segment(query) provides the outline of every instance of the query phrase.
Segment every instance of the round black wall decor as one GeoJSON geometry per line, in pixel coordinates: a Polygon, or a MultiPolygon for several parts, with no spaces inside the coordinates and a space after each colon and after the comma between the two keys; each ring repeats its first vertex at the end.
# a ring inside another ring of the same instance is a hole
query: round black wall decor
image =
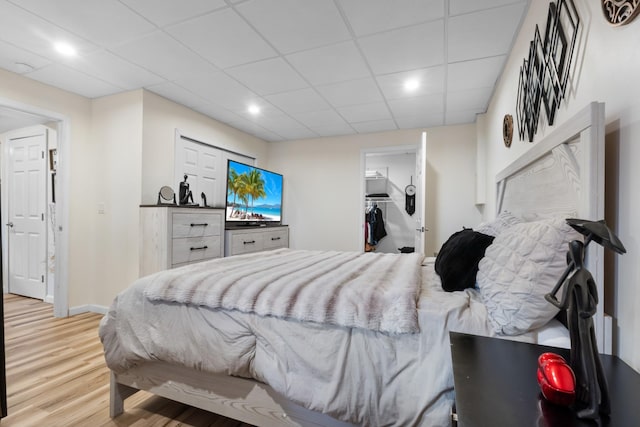
{"type": "Polygon", "coordinates": [[[505,145],[508,149],[511,145],[513,137],[513,116],[509,114],[505,114],[503,121],[503,139],[505,145]]]}
{"type": "Polygon", "coordinates": [[[640,0],[601,0],[602,4],[602,10],[606,20],[611,24],[615,26],[619,26],[624,25],[632,21],[637,16],[640,11],[640,0]]]}

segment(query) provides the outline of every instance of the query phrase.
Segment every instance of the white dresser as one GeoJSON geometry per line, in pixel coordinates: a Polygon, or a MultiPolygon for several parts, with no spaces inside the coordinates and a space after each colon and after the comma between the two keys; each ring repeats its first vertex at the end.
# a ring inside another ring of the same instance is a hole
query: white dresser
{"type": "Polygon", "coordinates": [[[225,256],[237,255],[241,254],[261,251],[280,248],[289,248],[289,227],[285,225],[283,226],[274,226],[250,228],[237,228],[225,230],[225,256]]]}
{"type": "Polygon", "coordinates": [[[148,275],[155,272],[196,262],[223,256],[224,242],[224,209],[213,208],[160,206],[140,206],[141,231],[140,236],[140,276],[148,275]]]}

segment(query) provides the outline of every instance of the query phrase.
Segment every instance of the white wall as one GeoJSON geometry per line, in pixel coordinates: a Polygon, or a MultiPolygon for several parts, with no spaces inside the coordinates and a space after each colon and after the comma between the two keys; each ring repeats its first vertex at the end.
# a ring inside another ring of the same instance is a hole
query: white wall
{"type": "MultiPolygon", "coordinates": [[[[620,237],[628,251],[625,256],[607,254],[605,270],[610,272],[605,283],[606,293],[605,310],[614,316],[614,352],[636,369],[640,371],[640,342],[634,339],[640,326],[640,268],[638,261],[640,223],[636,219],[640,206],[640,194],[635,183],[640,182],[640,143],[640,85],[638,79],[640,68],[640,18],[624,27],[613,27],[607,24],[602,14],[599,2],[574,0],[583,25],[573,65],[575,69],[571,76],[571,89],[556,116],[556,125],[561,124],[592,101],[604,102],[607,126],[606,147],[606,221],[620,237]]],[[[549,3],[533,1],[530,8],[487,113],[478,127],[478,144],[486,153],[486,189],[487,201],[485,216],[492,217],[495,212],[495,195],[494,184],[495,174],[518,156],[530,148],[532,144],[515,139],[510,149],[505,148],[502,141],[502,118],[507,112],[515,116],[515,110],[519,68],[528,51],[536,23],[544,29],[549,3]]],[[[535,141],[539,140],[552,129],[544,125],[539,128],[535,141]]],[[[541,120],[546,120],[543,112],[541,120]]]]}
{"type": "MultiPolygon", "coordinates": [[[[361,149],[368,148],[407,145],[419,145],[422,129],[415,129],[360,135],[269,143],[268,168],[284,175],[283,221],[290,225],[290,246],[298,249],[343,250],[362,250],[359,232],[363,224],[360,169],[361,149]]],[[[426,220],[428,231],[425,252],[432,253],[437,250],[450,234],[464,225],[474,225],[480,221],[480,215],[474,206],[475,190],[475,125],[462,125],[427,129],[427,205],[426,220]]]]}
{"type": "Polygon", "coordinates": [[[268,144],[264,141],[226,125],[148,91],[143,91],[144,104],[143,113],[142,178],[142,204],[155,204],[157,200],[157,195],[160,188],[165,185],[172,187],[177,195],[179,183],[174,181],[174,158],[175,130],[179,129],[184,135],[199,141],[256,158],[256,165],[260,166],[266,155],[268,144]]]}
{"type": "Polygon", "coordinates": [[[90,194],[85,195],[84,201],[88,204],[94,228],[87,240],[94,246],[95,256],[93,262],[91,287],[92,295],[87,302],[108,307],[115,295],[138,277],[138,251],[139,207],[141,198],[142,114],[142,91],[138,90],[92,100],[92,143],[96,145],[97,157],[95,167],[89,180],[91,184],[90,194]]]}

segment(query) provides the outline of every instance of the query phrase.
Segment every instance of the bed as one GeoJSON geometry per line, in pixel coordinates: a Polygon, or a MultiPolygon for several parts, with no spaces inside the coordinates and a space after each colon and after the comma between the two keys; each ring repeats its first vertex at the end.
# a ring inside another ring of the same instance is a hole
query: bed
{"type": "MultiPolygon", "coordinates": [[[[527,325],[515,320],[508,304],[498,303],[509,290],[491,288],[505,278],[505,270],[495,267],[501,258],[499,251],[482,259],[477,289],[445,293],[433,268],[434,259],[406,253],[382,259],[375,255],[280,249],[259,255],[233,257],[200,263],[142,278],[118,295],[99,327],[111,376],[111,417],[123,413],[123,400],[140,389],[257,426],[339,426],[362,425],[429,426],[447,425],[454,396],[448,334],[454,331],[550,344],[566,344],[566,332],[550,312],[542,321],[536,308],[527,325]],[[298,275],[303,283],[317,283],[316,294],[302,287],[292,290],[277,279],[285,274],[288,278],[298,275]],[[240,264],[250,273],[238,274],[240,264]],[[334,294],[347,295],[337,300],[334,294]]],[[[603,184],[604,104],[592,103],[505,169],[497,178],[497,218],[481,226],[484,230],[497,229],[495,243],[515,241],[507,233],[532,233],[529,240],[545,241],[537,233],[561,227],[558,214],[598,219],[603,217],[603,184]],[[519,219],[518,224],[504,224],[509,215],[519,219]]],[[[601,289],[602,253],[589,252],[588,266],[601,289]]],[[[604,315],[600,309],[595,318],[599,340],[605,340],[604,315]]],[[[564,242],[549,239],[547,246],[557,252],[564,242]]]]}

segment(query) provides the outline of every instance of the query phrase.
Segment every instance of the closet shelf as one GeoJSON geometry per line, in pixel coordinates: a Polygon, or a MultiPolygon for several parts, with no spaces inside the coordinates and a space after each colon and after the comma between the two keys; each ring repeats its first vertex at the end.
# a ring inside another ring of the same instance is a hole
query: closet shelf
{"type": "Polygon", "coordinates": [[[390,198],[392,197],[365,197],[365,200],[368,202],[390,202],[394,201],[390,198]]]}

